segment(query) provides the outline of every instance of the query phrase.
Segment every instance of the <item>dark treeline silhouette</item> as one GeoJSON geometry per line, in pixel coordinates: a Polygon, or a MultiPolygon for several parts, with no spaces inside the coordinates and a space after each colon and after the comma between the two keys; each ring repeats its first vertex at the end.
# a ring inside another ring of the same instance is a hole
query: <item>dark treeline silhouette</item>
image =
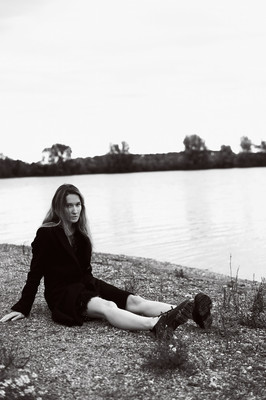
{"type": "Polygon", "coordinates": [[[255,153],[243,152],[236,154],[226,148],[219,151],[204,150],[200,151],[189,150],[177,153],[175,152],[164,154],[147,154],[143,155],[133,154],[108,154],[100,156],[72,159],[51,164],[34,163],[30,164],[18,160],[16,161],[8,158],[0,160],[0,178],[23,177],[53,176],[87,174],[114,173],[142,172],[149,171],[184,170],[212,169],[217,168],[235,168],[262,167],[266,167],[266,152],[261,152],[255,153]]]}
{"type": "Polygon", "coordinates": [[[71,155],[72,151],[70,147],[60,144],[56,144],[49,148],[44,149],[42,153],[42,161],[40,162],[29,164],[19,160],[13,160],[2,156],[0,160],[0,178],[50,176],[109,173],[121,173],[155,171],[180,170],[196,170],[200,169],[266,167],[266,144],[263,140],[260,145],[254,145],[248,137],[244,136],[241,138],[240,145],[242,149],[241,153],[236,154],[232,151],[230,146],[222,145],[220,151],[214,151],[208,150],[203,139],[196,135],[185,136],[183,143],[186,149],[181,152],[174,152],[163,154],[133,154],[129,153],[129,147],[126,142],[122,142],[120,147],[116,144],[110,144],[110,150],[108,154],[101,156],[71,159],[71,155]],[[252,145],[256,151],[254,154],[251,150],[252,145]]]}

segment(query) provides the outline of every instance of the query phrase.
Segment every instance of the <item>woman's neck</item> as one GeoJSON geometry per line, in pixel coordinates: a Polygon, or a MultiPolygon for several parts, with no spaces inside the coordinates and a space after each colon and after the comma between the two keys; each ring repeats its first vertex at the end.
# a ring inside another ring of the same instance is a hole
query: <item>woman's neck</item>
{"type": "Polygon", "coordinates": [[[76,230],[76,228],[74,224],[67,224],[66,227],[68,229],[65,229],[67,236],[73,236],[76,230]]]}

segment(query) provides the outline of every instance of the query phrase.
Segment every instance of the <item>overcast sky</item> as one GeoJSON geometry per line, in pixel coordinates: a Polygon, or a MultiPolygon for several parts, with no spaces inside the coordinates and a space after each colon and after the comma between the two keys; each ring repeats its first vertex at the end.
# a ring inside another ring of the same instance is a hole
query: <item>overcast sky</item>
{"type": "Polygon", "coordinates": [[[99,155],[108,152],[110,143],[128,142],[131,153],[155,153],[184,150],[183,141],[186,135],[197,134],[203,138],[209,149],[218,150],[222,144],[231,145],[233,150],[239,151],[240,136],[248,136],[256,145],[266,138],[266,46],[265,0],[185,0],[0,0],[0,152],[12,158],[30,162],[40,160],[42,150],[58,142],[72,147],[72,158],[99,155]]]}

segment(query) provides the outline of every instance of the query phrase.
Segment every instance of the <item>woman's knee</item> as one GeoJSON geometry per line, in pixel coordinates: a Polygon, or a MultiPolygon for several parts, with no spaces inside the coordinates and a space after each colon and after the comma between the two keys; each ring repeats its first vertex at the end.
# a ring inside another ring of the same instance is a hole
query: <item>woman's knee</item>
{"type": "Polygon", "coordinates": [[[117,304],[112,301],[108,301],[99,297],[94,297],[89,300],[89,301],[87,305],[87,315],[97,317],[95,318],[100,317],[100,318],[106,316],[106,313],[111,309],[117,308],[117,304]]]}
{"type": "Polygon", "coordinates": [[[140,296],[136,295],[129,295],[127,299],[126,308],[126,310],[136,313],[140,313],[142,312],[145,305],[146,300],[140,296]]]}

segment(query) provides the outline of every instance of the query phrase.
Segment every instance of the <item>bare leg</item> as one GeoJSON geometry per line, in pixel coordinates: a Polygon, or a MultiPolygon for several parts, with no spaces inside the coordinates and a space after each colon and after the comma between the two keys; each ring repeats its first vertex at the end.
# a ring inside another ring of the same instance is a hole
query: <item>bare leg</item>
{"type": "Polygon", "coordinates": [[[180,305],[183,310],[178,318],[174,319],[180,324],[185,322],[189,319],[193,319],[201,328],[206,329],[210,328],[212,323],[211,309],[212,307],[212,301],[209,296],[202,293],[198,293],[193,300],[187,300],[188,304],[186,304],[183,297],[183,301],[179,301],[176,306],[170,304],[147,300],[139,296],[133,295],[129,295],[127,300],[126,309],[131,312],[149,317],[153,317],[170,310],[170,309],[180,305]]]}
{"type": "Polygon", "coordinates": [[[129,311],[118,308],[116,304],[113,302],[105,300],[99,297],[94,297],[88,302],[87,306],[86,315],[92,318],[101,318],[105,319],[112,325],[116,327],[121,329],[134,330],[148,330],[152,329],[157,322],[159,318],[153,318],[137,315],[129,311]]]}
{"type": "Polygon", "coordinates": [[[128,300],[127,298],[126,310],[130,311],[130,312],[143,315],[149,317],[154,317],[160,315],[160,314],[170,310],[171,309],[176,307],[178,305],[174,305],[155,301],[147,300],[139,296],[133,295],[129,295],[128,300]]]}

